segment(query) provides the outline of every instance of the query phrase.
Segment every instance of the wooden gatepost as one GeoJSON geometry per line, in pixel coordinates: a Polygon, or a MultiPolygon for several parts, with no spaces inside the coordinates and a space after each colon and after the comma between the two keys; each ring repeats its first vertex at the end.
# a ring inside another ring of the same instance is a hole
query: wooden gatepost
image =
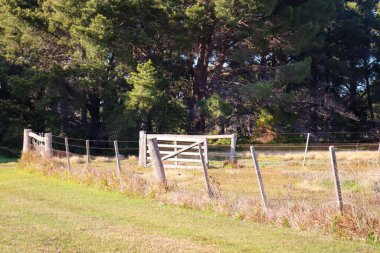
{"type": "Polygon", "coordinates": [[[36,133],[32,132],[32,130],[30,129],[24,129],[24,133],[23,148],[22,153],[26,153],[32,150],[32,142],[35,141],[42,144],[44,149],[40,150],[42,155],[49,158],[53,156],[52,139],[52,133],[46,133],[42,136],[36,133]]]}

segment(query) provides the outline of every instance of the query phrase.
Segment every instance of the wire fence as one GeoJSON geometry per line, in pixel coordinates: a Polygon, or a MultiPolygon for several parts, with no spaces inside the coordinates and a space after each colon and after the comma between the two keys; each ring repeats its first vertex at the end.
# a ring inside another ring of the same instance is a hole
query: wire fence
{"type": "MultiPolygon", "coordinates": [[[[343,141],[326,143],[312,142],[308,146],[305,166],[303,166],[305,143],[274,143],[268,144],[246,143],[238,145],[235,157],[236,163],[230,163],[229,145],[210,142],[208,146],[209,166],[209,174],[213,190],[223,197],[233,201],[239,198],[250,198],[260,200],[260,190],[257,180],[249,148],[252,144],[257,151],[260,168],[269,206],[276,206],[305,205],[315,207],[337,204],[336,191],[328,148],[332,145],[336,148],[337,162],[344,204],[353,206],[358,209],[368,211],[380,215],[379,207],[380,203],[380,172],[379,159],[380,151],[378,141],[374,135],[368,139],[358,139],[354,142],[343,141]]],[[[115,174],[118,166],[113,141],[76,139],[67,137],[70,151],[70,164],[72,173],[90,172],[99,175],[115,174]],[[89,144],[89,156],[87,156],[86,140],[89,144]]],[[[199,193],[204,192],[202,171],[198,169],[165,169],[168,180],[182,191],[199,193]]],[[[119,159],[122,172],[136,173],[144,179],[151,177],[151,168],[144,168],[138,167],[138,160],[139,140],[134,140],[118,141],[120,155],[119,159]]],[[[53,136],[54,159],[60,160],[62,164],[66,164],[65,137],[53,136]]],[[[33,143],[37,147],[39,143],[33,143]]]]}

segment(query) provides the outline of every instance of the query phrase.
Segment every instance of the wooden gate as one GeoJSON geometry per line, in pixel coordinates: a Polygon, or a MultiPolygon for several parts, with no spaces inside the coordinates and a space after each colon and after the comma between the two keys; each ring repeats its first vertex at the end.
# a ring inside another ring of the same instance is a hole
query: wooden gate
{"type": "Polygon", "coordinates": [[[203,154],[206,164],[209,164],[207,140],[225,138],[231,139],[230,161],[235,159],[236,140],[236,134],[228,135],[180,135],[158,134],[147,134],[143,131],[140,132],[139,149],[139,166],[148,166],[151,160],[147,146],[147,140],[153,138],[157,139],[161,159],[185,148],[185,152],[180,152],[174,156],[163,160],[164,166],[167,168],[202,168],[202,161],[198,149],[198,144],[203,142],[202,148],[203,154]]]}

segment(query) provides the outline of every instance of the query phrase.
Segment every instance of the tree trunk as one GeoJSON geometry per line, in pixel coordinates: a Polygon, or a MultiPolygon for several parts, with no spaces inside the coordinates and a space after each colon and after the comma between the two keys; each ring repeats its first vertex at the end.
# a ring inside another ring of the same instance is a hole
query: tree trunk
{"type": "Polygon", "coordinates": [[[353,113],[357,116],[358,116],[358,112],[357,97],[357,84],[355,83],[350,83],[349,90],[349,97],[350,105],[349,107],[353,113]]]}
{"type": "Polygon", "coordinates": [[[212,51],[211,43],[212,41],[211,34],[206,37],[201,35],[200,42],[198,48],[198,54],[197,63],[194,69],[193,79],[192,86],[192,97],[191,101],[189,105],[189,114],[190,132],[200,132],[204,131],[205,127],[205,121],[204,116],[201,111],[200,102],[205,96],[205,92],[207,87],[208,69],[209,61],[212,51]]]}
{"type": "Polygon", "coordinates": [[[100,102],[101,102],[100,98],[97,95],[93,94],[89,94],[88,96],[87,109],[90,115],[89,130],[89,135],[91,138],[98,139],[103,139],[104,135],[104,128],[101,122],[100,102]]]}
{"type": "Polygon", "coordinates": [[[366,81],[366,88],[367,100],[367,104],[370,116],[370,119],[373,120],[374,120],[374,112],[371,93],[371,88],[369,79],[367,76],[366,81]]]}

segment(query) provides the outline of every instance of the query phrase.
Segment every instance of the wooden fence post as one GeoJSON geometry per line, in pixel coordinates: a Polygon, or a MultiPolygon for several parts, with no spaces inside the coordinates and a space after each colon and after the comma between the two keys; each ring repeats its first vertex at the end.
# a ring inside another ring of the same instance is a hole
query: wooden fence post
{"type": "Polygon", "coordinates": [[[86,140],[86,163],[88,167],[90,164],[90,147],[89,140],[86,140]]]}
{"type": "Polygon", "coordinates": [[[201,143],[197,145],[199,146],[198,147],[199,153],[201,159],[204,175],[205,179],[205,183],[208,194],[208,195],[211,199],[213,197],[213,193],[211,189],[211,187],[209,183],[208,173],[207,171],[207,167],[203,154],[202,148],[202,144],[201,143]]]}
{"type": "MultiPolygon", "coordinates": [[[[178,146],[177,140],[175,140],[173,141],[174,147],[174,152],[177,152],[178,150],[177,144],[178,146]]],[[[175,166],[178,166],[178,155],[177,155],[173,158],[175,158],[175,166]]]]}
{"type": "Polygon", "coordinates": [[[204,157],[206,165],[209,166],[208,151],[208,147],[207,138],[205,138],[204,143],[204,157]]]}
{"type": "Polygon", "coordinates": [[[233,134],[231,138],[230,155],[230,162],[235,162],[236,160],[236,147],[237,135],[235,134],[233,134]]]}
{"type": "Polygon", "coordinates": [[[140,167],[144,167],[146,166],[147,150],[147,139],[146,132],[144,131],[140,131],[139,134],[139,161],[138,166],[140,167]]]}
{"type": "Polygon", "coordinates": [[[23,140],[23,148],[22,153],[26,153],[30,151],[31,151],[31,136],[30,138],[29,133],[33,130],[29,129],[24,129],[23,140]]]}
{"type": "Polygon", "coordinates": [[[342,213],[343,209],[343,201],[342,196],[340,183],[338,170],[335,152],[335,148],[334,146],[330,146],[329,149],[333,175],[334,175],[334,179],[336,190],[337,202],[339,205],[340,210],[342,213]]]}
{"type": "Polygon", "coordinates": [[[67,162],[67,168],[69,172],[71,171],[70,158],[69,146],[68,141],[68,139],[69,138],[65,137],[65,147],[67,162]]]}
{"type": "Polygon", "coordinates": [[[118,145],[117,141],[114,141],[115,154],[117,165],[117,175],[120,176],[121,172],[121,168],[120,161],[119,152],[118,145]]]}
{"type": "Polygon", "coordinates": [[[165,187],[167,187],[167,183],[164,168],[161,159],[158,146],[157,140],[158,139],[154,138],[153,139],[149,139],[147,142],[153,168],[154,174],[157,180],[165,187]]]}
{"type": "Polygon", "coordinates": [[[262,200],[262,205],[264,212],[267,212],[267,198],[262,178],[261,173],[256,155],[256,154],[255,150],[253,146],[251,146],[250,149],[253,161],[257,176],[258,182],[262,200]]]}
{"type": "Polygon", "coordinates": [[[308,150],[310,135],[310,133],[307,134],[307,139],[305,149],[303,162],[303,166],[305,166],[306,158],[308,150]]]}
{"type": "Polygon", "coordinates": [[[45,153],[46,157],[50,157],[49,158],[53,156],[52,141],[52,133],[45,133],[44,138],[44,145],[45,153]]]}
{"type": "Polygon", "coordinates": [[[377,160],[377,164],[380,165],[380,144],[379,142],[378,153],[377,160]]]}

